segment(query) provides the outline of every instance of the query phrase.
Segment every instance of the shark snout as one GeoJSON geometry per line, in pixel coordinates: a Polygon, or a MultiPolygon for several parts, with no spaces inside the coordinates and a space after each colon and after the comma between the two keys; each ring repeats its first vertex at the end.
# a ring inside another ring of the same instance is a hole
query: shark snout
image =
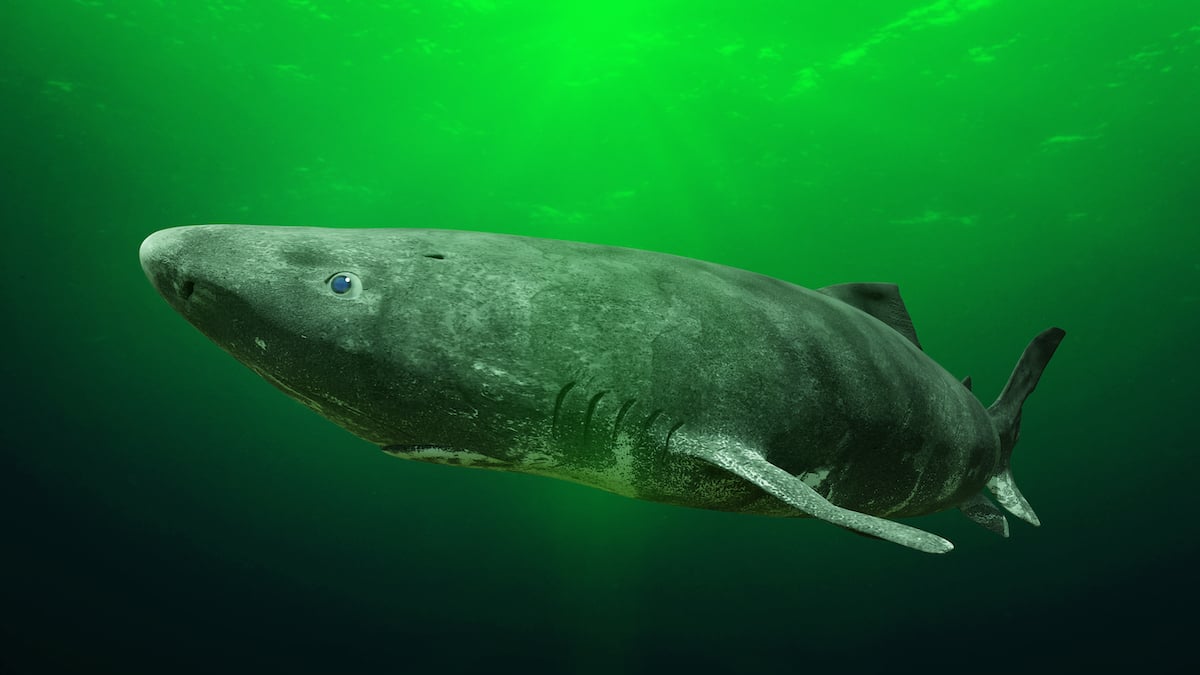
{"type": "Polygon", "coordinates": [[[161,295],[173,305],[190,299],[195,289],[195,281],[183,272],[186,232],[190,228],[180,227],[158,231],[152,234],[143,241],[139,250],[139,256],[142,267],[148,278],[161,295]]]}

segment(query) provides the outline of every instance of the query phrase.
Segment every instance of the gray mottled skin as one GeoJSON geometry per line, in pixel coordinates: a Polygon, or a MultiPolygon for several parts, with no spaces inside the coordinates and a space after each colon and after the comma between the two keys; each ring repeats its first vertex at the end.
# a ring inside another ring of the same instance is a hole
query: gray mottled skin
{"type": "Polygon", "coordinates": [[[923,515],[969,503],[978,513],[977,497],[1002,463],[1002,440],[987,411],[971,392],[898,331],[907,318],[897,297],[879,313],[890,325],[833,296],[742,270],[664,254],[578,243],[470,232],[409,229],[346,230],[218,225],[168,229],[154,234],[142,246],[141,259],[148,276],[171,305],[212,340],[279,388],[344,428],[397,456],[421,460],[541,474],[572,480],[632,497],[702,508],[776,515],[805,515],[755,477],[743,472],[733,454],[768,463],[784,483],[799,478],[826,500],[846,510],[887,517],[923,515]],[[335,295],[328,280],[339,272],[352,272],[362,283],[357,298],[335,295]],[[714,447],[732,451],[714,459],[714,447]]]}

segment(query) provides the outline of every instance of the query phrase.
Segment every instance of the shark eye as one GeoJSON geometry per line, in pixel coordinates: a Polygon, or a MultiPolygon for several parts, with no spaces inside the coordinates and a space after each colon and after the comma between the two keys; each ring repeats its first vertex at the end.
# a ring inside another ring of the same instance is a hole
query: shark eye
{"type": "Polygon", "coordinates": [[[331,291],[337,296],[350,299],[358,297],[362,289],[362,284],[359,278],[354,273],[348,272],[340,272],[331,276],[328,280],[328,285],[331,291]]]}

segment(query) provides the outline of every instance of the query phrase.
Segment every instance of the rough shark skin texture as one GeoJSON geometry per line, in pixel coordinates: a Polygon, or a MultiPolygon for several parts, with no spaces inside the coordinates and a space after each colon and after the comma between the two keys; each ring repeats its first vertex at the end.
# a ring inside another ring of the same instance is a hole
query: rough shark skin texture
{"type": "Polygon", "coordinates": [[[413,229],[329,229],[205,224],[164,230],[147,237],[139,254],[147,276],[170,305],[218,345],[289,395],[342,427],[397,457],[558,477],[641,499],[709,509],[783,516],[811,515],[923,550],[949,551],[948,541],[881,519],[939,512],[966,503],[979,513],[977,498],[1002,461],[1002,440],[988,413],[971,392],[920,349],[895,287],[882,284],[847,285],[819,292],[747,271],[665,254],[589,244],[475,232],[413,229]],[[329,281],[343,272],[355,278],[354,293],[336,294],[329,281]],[[825,506],[851,520],[824,515],[825,506]]]}

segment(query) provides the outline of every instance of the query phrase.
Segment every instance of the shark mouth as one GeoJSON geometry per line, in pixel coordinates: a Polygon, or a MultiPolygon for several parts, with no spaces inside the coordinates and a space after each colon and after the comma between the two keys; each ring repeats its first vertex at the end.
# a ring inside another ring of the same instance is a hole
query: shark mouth
{"type": "Polygon", "coordinates": [[[295,400],[346,430],[363,439],[381,446],[383,441],[373,439],[361,423],[361,421],[368,419],[368,415],[363,411],[336,397],[328,395],[318,398],[305,394],[277,376],[251,363],[243,361],[249,368],[269,383],[295,400]]]}

